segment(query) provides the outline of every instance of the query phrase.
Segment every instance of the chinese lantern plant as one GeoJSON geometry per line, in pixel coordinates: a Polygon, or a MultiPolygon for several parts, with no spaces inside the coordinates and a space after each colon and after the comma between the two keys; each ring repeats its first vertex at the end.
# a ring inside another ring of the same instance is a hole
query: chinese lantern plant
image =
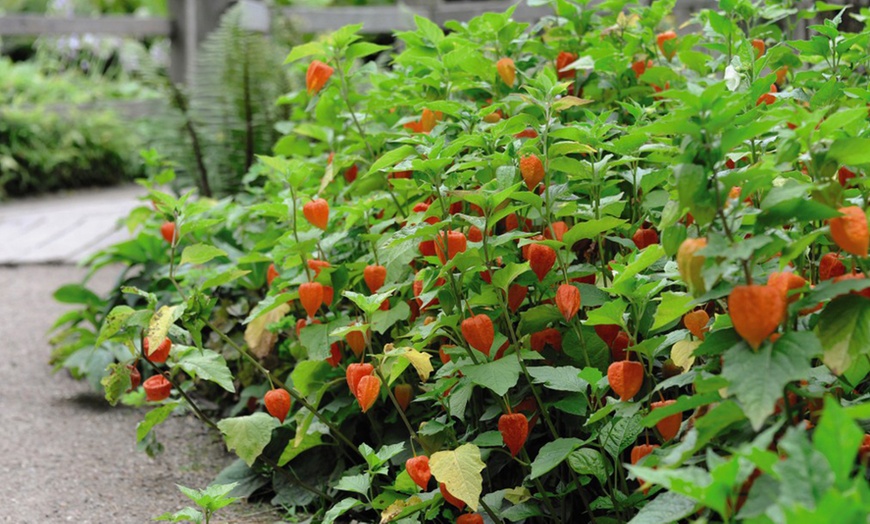
{"type": "MultiPolygon", "coordinates": [[[[221,202],[151,192],[159,210],[140,211],[140,238],[113,251],[159,267],[108,314],[94,338],[117,363],[106,390],[131,404],[147,397],[142,386],[130,393],[130,367],[174,383],[145,419],[148,424],[186,408],[217,429],[239,460],[228,473],[254,479],[323,520],[507,521],[517,519],[568,522],[659,520],[815,519],[827,507],[866,517],[867,488],[858,468],[868,382],[866,323],[869,317],[865,164],[870,166],[865,77],[850,70],[866,34],[841,33],[833,19],[817,32],[832,45],[776,45],[785,30],[760,6],[697,14],[704,32],[684,26],[670,34],[664,3],[617,12],[562,10],[533,29],[497,12],[444,29],[418,16],[396,51],[364,40],[354,25],[293,49],[286,62],[300,80],[279,102],[289,115],[273,155],[257,157],[244,194],[221,202]],[[171,337],[170,354],[144,359],[142,336],[155,348],[171,337]],[[160,232],[163,222],[177,224],[170,244],[160,232]],[[803,474],[807,456],[820,474],[803,474]],[[841,183],[841,166],[855,174],[841,183]],[[203,410],[206,399],[223,409],[203,410]]],[[[62,298],[89,300],[68,290],[62,298]]]]}

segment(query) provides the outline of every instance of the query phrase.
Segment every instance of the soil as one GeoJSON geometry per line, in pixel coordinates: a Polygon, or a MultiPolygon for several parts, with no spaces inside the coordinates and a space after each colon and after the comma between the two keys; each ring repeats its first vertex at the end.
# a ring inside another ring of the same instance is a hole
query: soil
{"type": "MultiPolygon", "coordinates": [[[[50,350],[47,332],[58,315],[69,307],[55,302],[51,293],[63,284],[80,282],[85,270],[68,266],[30,266],[0,269],[0,479],[0,523],[144,523],[165,512],[174,512],[193,504],[177,490],[176,484],[198,489],[206,487],[216,474],[233,460],[221,442],[220,437],[190,416],[174,416],[158,428],[158,437],[165,447],[164,453],[153,459],[136,449],[135,430],[145,411],[121,406],[113,408],[85,382],[75,381],[64,369],[54,375],[48,361],[50,350]]],[[[269,506],[238,503],[219,511],[212,522],[267,523],[282,520],[269,506]]],[[[95,291],[104,292],[117,276],[117,270],[109,270],[91,281],[95,291]]]]}

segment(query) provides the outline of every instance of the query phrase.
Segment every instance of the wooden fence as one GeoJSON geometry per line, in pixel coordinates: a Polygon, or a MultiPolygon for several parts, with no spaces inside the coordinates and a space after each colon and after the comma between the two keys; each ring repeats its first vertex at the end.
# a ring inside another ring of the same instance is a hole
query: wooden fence
{"type": "MultiPolygon", "coordinates": [[[[0,15],[0,36],[57,36],[79,34],[91,34],[120,36],[140,39],[165,37],[171,40],[170,75],[174,81],[184,82],[193,70],[197,49],[210,31],[217,27],[221,14],[233,4],[242,4],[244,26],[250,30],[269,31],[271,17],[278,16],[289,18],[299,31],[309,33],[328,32],[353,23],[363,23],[363,32],[373,34],[414,29],[413,18],[415,14],[424,16],[441,25],[450,20],[466,21],[485,12],[502,11],[517,3],[514,20],[532,22],[552,12],[548,7],[531,7],[523,0],[446,1],[442,0],[401,0],[398,4],[386,6],[364,6],[316,8],[295,6],[282,8],[274,13],[258,0],[169,0],[169,18],[123,16],[107,16],[99,18],[72,17],[68,18],[18,14],[0,15]]],[[[716,0],[678,0],[675,16],[685,20],[698,9],[716,6],[716,0]]]]}

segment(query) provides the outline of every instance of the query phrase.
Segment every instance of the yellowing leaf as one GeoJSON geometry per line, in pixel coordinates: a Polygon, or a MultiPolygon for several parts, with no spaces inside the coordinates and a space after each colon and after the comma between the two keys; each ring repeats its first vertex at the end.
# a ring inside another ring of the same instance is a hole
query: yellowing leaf
{"type": "Polygon", "coordinates": [[[419,496],[414,495],[405,500],[396,500],[385,509],[381,514],[380,524],[385,524],[394,520],[407,508],[422,503],[423,501],[419,496]]]}
{"type": "Polygon", "coordinates": [[[280,321],[289,311],[290,307],[286,303],[279,306],[249,323],[246,328],[244,338],[252,353],[259,358],[263,358],[271,352],[278,338],[277,334],[271,332],[266,329],[268,325],[280,321]]]}
{"type": "Polygon", "coordinates": [[[697,340],[692,341],[685,340],[677,342],[672,348],[670,356],[674,363],[676,365],[682,368],[684,372],[688,371],[694,363],[695,358],[693,354],[695,350],[701,343],[701,341],[697,340]]]}
{"type": "Polygon", "coordinates": [[[558,112],[566,109],[571,107],[589,104],[594,100],[582,99],[572,96],[563,96],[562,98],[553,103],[553,109],[558,112]]]}
{"type": "Polygon", "coordinates": [[[427,353],[422,353],[414,349],[408,349],[403,357],[408,359],[416,370],[422,382],[426,382],[431,374],[434,370],[430,361],[431,355],[427,353]]]}
{"type": "Polygon", "coordinates": [[[147,356],[151,355],[167,337],[170,327],[179,316],[183,310],[183,306],[163,306],[155,312],[150,321],[146,336],[148,344],[147,356]]]}
{"type": "Polygon", "coordinates": [[[504,498],[510,502],[515,505],[523,503],[531,498],[531,492],[526,488],[521,486],[515,488],[507,489],[504,494],[504,498]]]}
{"type": "Polygon", "coordinates": [[[444,483],[448,492],[455,497],[466,503],[473,511],[477,511],[482,488],[482,480],[481,472],[485,466],[480,457],[480,451],[478,447],[472,444],[465,444],[452,451],[443,451],[432,454],[430,458],[430,470],[439,483],[444,483]]]}

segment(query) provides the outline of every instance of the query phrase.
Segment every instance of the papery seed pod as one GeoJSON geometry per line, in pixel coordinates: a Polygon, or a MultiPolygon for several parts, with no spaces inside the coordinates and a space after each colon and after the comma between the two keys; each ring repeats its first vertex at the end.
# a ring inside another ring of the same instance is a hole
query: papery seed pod
{"type": "Polygon", "coordinates": [[[777,98],[775,95],[777,92],[776,84],[771,84],[769,92],[761,94],[756,102],[756,106],[763,104],[767,105],[771,105],[776,102],[777,98]]]}
{"type": "Polygon", "coordinates": [[[652,60],[641,59],[632,63],[631,68],[635,74],[637,79],[645,73],[647,69],[653,67],[654,64],[652,60]]]}
{"type": "Polygon", "coordinates": [[[176,232],[176,227],[175,223],[171,222],[165,222],[161,225],[160,232],[161,230],[161,235],[167,243],[172,244],[176,243],[177,239],[176,232]]]}
{"type": "Polygon", "coordinates": [[[328,65],[318,60],[313,60],[308,67],[306,77],[306,86],[309,95],[319,92],[326,84],[334,71],[334,69],[328,65]]]}
{"type": "Polygon", "coordinates": [[[755,55],[756,60],[760,58],[764,53],[765,51],[765,44],[763,40],[759,39],[753,39],[751,42],[752,47],[755,49],[755,55]]]}
{"type": "Polygon", "coordinates": [[[863,210],[857,206],[848,206],[837,210],[844,215],[842,216],[830,219],[829,224],[832,238],[841,249],[851,254],[864,258],[868,257],[868,247],[870,247],[870,230],[868,230],[867,218],[863,210]]]}
{"type": "Polygon", "coordinates": [[[374,375],[366,375],[361,378],[358,383],[354,392],[363,413],[367,412],[375,403],[380,393],[381,379],[374,375]]]}
{"type": "Polygon", "coordinates": [[[578,288],[569,284],[561,284],[557,290],[555,299],[557,307],[567,322],[570,322],[578,312],[581,305],[581,295],[578,288]]]}
{"type": "Polygon", "coordinates": [[[626,349],[632,345],[631,340],[627,332],[620,330],[613,338],[609,347],[613,362],[625,360],[628,358],[626,349]]]}
{"type": "Polygon", "coordinates": [[[463,320],[461,324],[461,331],[463,336],[470,346],[479,351],[489,356],[494,338],[494,329],[492,321],[486,314],[477,314],[463,320]]]}
{"type": "Polygon", "coordinates": [[[292,401],[291,395],[285,389],[273,389],[265,394],[264,399],[265,406],[269,414],[279,419],[280,422],[283,423],[291,407],[292,401]]]}
{"type": "Polygon", "coordinates": [[[555,328],[547,328],[543,330],[532,334],[530,338],[530,346],[532,350],[541,353],[544,349],[547,344],[560,352],[562,348],[562,337],[560,331],[555,328]]]}
{"type": "Polygon", "coordinates": [[[639,362],[623,360],[611,364],[608,369],[607,374],[608,379],[611,389],[619,396],[622,401],[629,401],[639,392],[643,383],[644,373],[643,365],[639,362]]]}
{"type": "Polygon", "coordinates": [[[516,456],[525,444],[528,434],[528,421],[524,415],[520,413],[514,413],[510,414],[504,414],[499,417],[498,428],[502,436],[504,442],[511,452],[512,456],[516,456]]]}
{"type": "Polygon", "coordinates": [[[429,458],[425,454],[407,459],[406,464],[406,470],[414,483],[418,485],[422,490],[426,490],[432,475],[429,464],[429,458]]]}
{"type": "Polygon", "coordinates": [[[306,203],[303,207],[303,214],[309,223],[322,230],[326,230],[328,225],[329,215],[329,205],[325,199],[317,198],[306,203]]]}
{"type": "Polygon", "coordinates": [[[555,240],[559,241],[561,242],[564,236],[564,234],[568,232],[570,228],[569,229],[568,225],[563,221],[552,222],[551,227],[545,227],[543,234],[546,239],[553,239],[553,233],[555,233],[555,240]]]}
{"type": "Polygon", "coordinates": [[[384,285],[386,278],[386,270],[385,266],[379,265],[367,265],[364,270],[364,280],[371,293],[376,293],[384,285]]]}
{"type": "Polygon", "coordinates": [[[673,31],[664,31],[666,32],[659,33],[656,37],[657,46],[664,57],[666,57],[669,62],[672,59],[675,53],[675,49],[668,44],[667,48],[665,43],[671,40],[675,40],[677,38],[677,34],[673,31]]]}
{"type": "Polygon", "coordinates": [[[557,75],[560,80],[573,79],[576,74],[576,70],[563,70],[563,69],[579,59],[576,54],[562,50],[557,56],[555,64],[557,72],[557,75]]]}
{"type": "MultiPolygon", "coordinates": [[[[630,453],[631,464],[634,465],[638,464],[642,459],[652,453],[655,449],[659,447],[658,445],[642,444],[633,447],[630,453]]],[[[638,482],[642,485],[646,482],[641,479],[642,478],[637,478],[638,482]]]]}
{"type": "Polygon", "coordinates": [[[522,157],[519,162],[519,168],[523,179],[527,187],[531,191],[536,187],[544,180],[545,176],[544,167],[539,157],[535,155],[528,155],[522,157]]]}
{"type": "Polygon", "coordinates": [[[707,324],[710,319],[709,315],[703,309],[699,309],[686,314],[683,318],[683,323],[692,335],[701,340],[704,340],[707,329],[707,324]]]}
{"type": "Polygon", "coordinates": [[[436,126],[438,121],[441,120],[441,112],[434,112],[427,108],[424,108],[421,113],[420,126],[422,133],[429,133],[436,126]]]}
{"type": "Polygon", "coordinates": [[[154,375],[144,381],[142,385],[145,391],[147,401],[156,402],[164,400],[170,396],[172,385],[163,375],[154,375]]]}
{"type": "Polygon", "coordinates": [[[172,346],[172,341],[168,338],[164,339],[153,352],[149,352],[149,343],[147,337],[143,341],[143,352],[147,361],[154,363],[165,363],[168,357],[172,346]]]}
{"type": "Polygon", "coordinates": [[[537,276],[540,282],[542,281],[555,264],[556,254],[554,250],[548,246],[541,244],[531,244],[528,252],[529,254],[528,259],[530,263],[530,267],[537,276]]]}
{"type": "Polygon", "coordinates": [[[819,262],[819,280],[823,281],[846,274],[847,269],[838,254],[830,252],[822,256],[819,262]]]}
{"type": "Polygon", "coordinates": [[[483,234],[481,230],[476,226],[471,225],[469,229],[467,237],[468,240],[474,242],[482,242],[483,238],[483,234]]]}
{"type": "Polygon", "coordinates": [[[632,237],[632,239],[638,249],[642,250],[648,246],[659,243],[659,238],[657,233],[654,229],[646,228],[639,228],[632,237]]]}
{"type": "Polygon", "coordinates": [[[330,263],[326,261],[322,260],[312,259],[307,259],[307,265],[314,273],[314,279],[318,278],[320,274],[323,269],[331,267],[330,263]]]}
{"type": "Polygon", "coordinates": [[[605,325],[597,325],[593,326],[596,333],[605,343],[609,347],[612,345],[613,341],[617,335],[621,330],[620,326],[613,324],[609,324],[605,325]]]}
{"type": "Polygon", "coordinates": [[[368,338],[370,337],[370,330],[368,328],[364,334],[361,330],[348,331],[345,336],[346,341],[357,358],[362,355],[368,342],[368,338]]]}
{"type": "Polygon", "coordinates": [[[444,233],[439,233],[436,237],[434,243],[435,252],[442,264],[446,263],[448,259],[453,259],[455,255],[466,251],[467,247],[467,241],[466,237],[462,232],[456,231],[448,231],[446,243],[447,248],[444,247],[444,233]]]}
{"type": "Polygon", "coordinates": [[[461,515],[456,519],[455,524],[484,524],[484,519],[480,514],[476,513],[467,513],[461,515]]]}
{"type": "Polygon", "coordinates": [[[705,257],[694,254],[707,246],[707,242],[706,238],[689,238],[684,241],[679,248],[676,258],[678,269],[683,280],[692,294],[698,296],[702,294],[706,291],[704,279],[701,273],[705,261],[705,257]]]}
{"type": "Polygon", "coordinates": [[[330,286],[323,285],[323,297],[322,304],[328,307],[332,304],[334,297],[334,287],[330,286]]]}
{"type": "Polygon", "coordinates": [[[343,172],[343,176],[345,180],[348,184],[353,183],[356,179],[358,175],[358,168],[356,164],[353,164],[352,166],[343,172]]]}
{"type": "Polygon", "coordinates": [[[413,395],[413,387],[409,384],[397,384],[394,388],[394,395],[399,405],[403,412],[406,411],[412,399],[413,395]]]}
{"type": "Polygon", "coordinates": [[[356,389],[359,382],[363,377],[371,375],[374,371],[374,367],[368,363],[352,363],[347,367],[346,374],[346,379],[349,389],[354,396],[356,396],[356,389]]]}
{"type": "Polygon", "coordinates": [[[309,317],[314,317],[317,311],[323,302],[323,285],[318,282],[309,282],[299,285],[299,298],[302,305],[309,317]]]}
{"type": "Polygon", "coordinates": [[[518,284],[510,284],[508,291],[508,306],[512,313],[516,313],[528,294],[528,287],[518,284]]]}
{"type": "Polygon", "coordinates": [[[132,391],[138,388],[141,383],[141,374],[138,368],[134,364],[130,364],[126,366],[130,373],[130,388],[126,391],[128,392],[132,391]]]}
{"type": "Polygon", "coordinates": [[[786,301],[780,289],[765,285],[746,285],[734,287],[728,298],[728,308],[734,328],[748,343],[755,350],[777,329],[784,319],[786,310],[786,301]]]}
{"type": "Polygon", "coordinates": [[[800,298],[800,293],[789,295],[790,291],[803,289],[807,283],[805,279],[799,275],[789,272],[774,272],[769,275],[767,285],[779,289],[787,303],[793,303],[800,298]]]}
{"type": "Polygon", "coordinates": [[[852,183],[850,181],[856,177],[856,173],[844,166],[839,168],[837,176],[839,184],[845,188],[851,187],[852,183]]]}
{"type": "MultiPolygon", "coordinates": [[[[664,441],[670,441],[678,434],[682,421],[682,417],[681,413],[675,413],[677,414],[670,415],[660,420],[656,423],[656,427],[664,441]]],[[[663,401],[655,402],[651,403],[651,410],[654,411],[675,404],[677,400],[665,400],[663,401]]]]}
{"type": "Polygon", "coordinates": [[[341,347],[339,342],[333,342],[330,346],[330,356],[326,360],[329,365],[334,368],[338,366],[342,359],[341,347]]]}
{"type": "Polygon", "coordinates": [[[278,272],[276,267],[274,263],[269,265],[266,276],[267,285],[271,286],[272,282],[279,276],[279,272],[278,272]]]}
{"type": "Polygon", "coordinates": [[[509,58],[503,58],[497,61],[496,66],[498,74],[503,82],[510,87],[514,84],[516,77],[516,69],[514,61],[509,58]]]}

